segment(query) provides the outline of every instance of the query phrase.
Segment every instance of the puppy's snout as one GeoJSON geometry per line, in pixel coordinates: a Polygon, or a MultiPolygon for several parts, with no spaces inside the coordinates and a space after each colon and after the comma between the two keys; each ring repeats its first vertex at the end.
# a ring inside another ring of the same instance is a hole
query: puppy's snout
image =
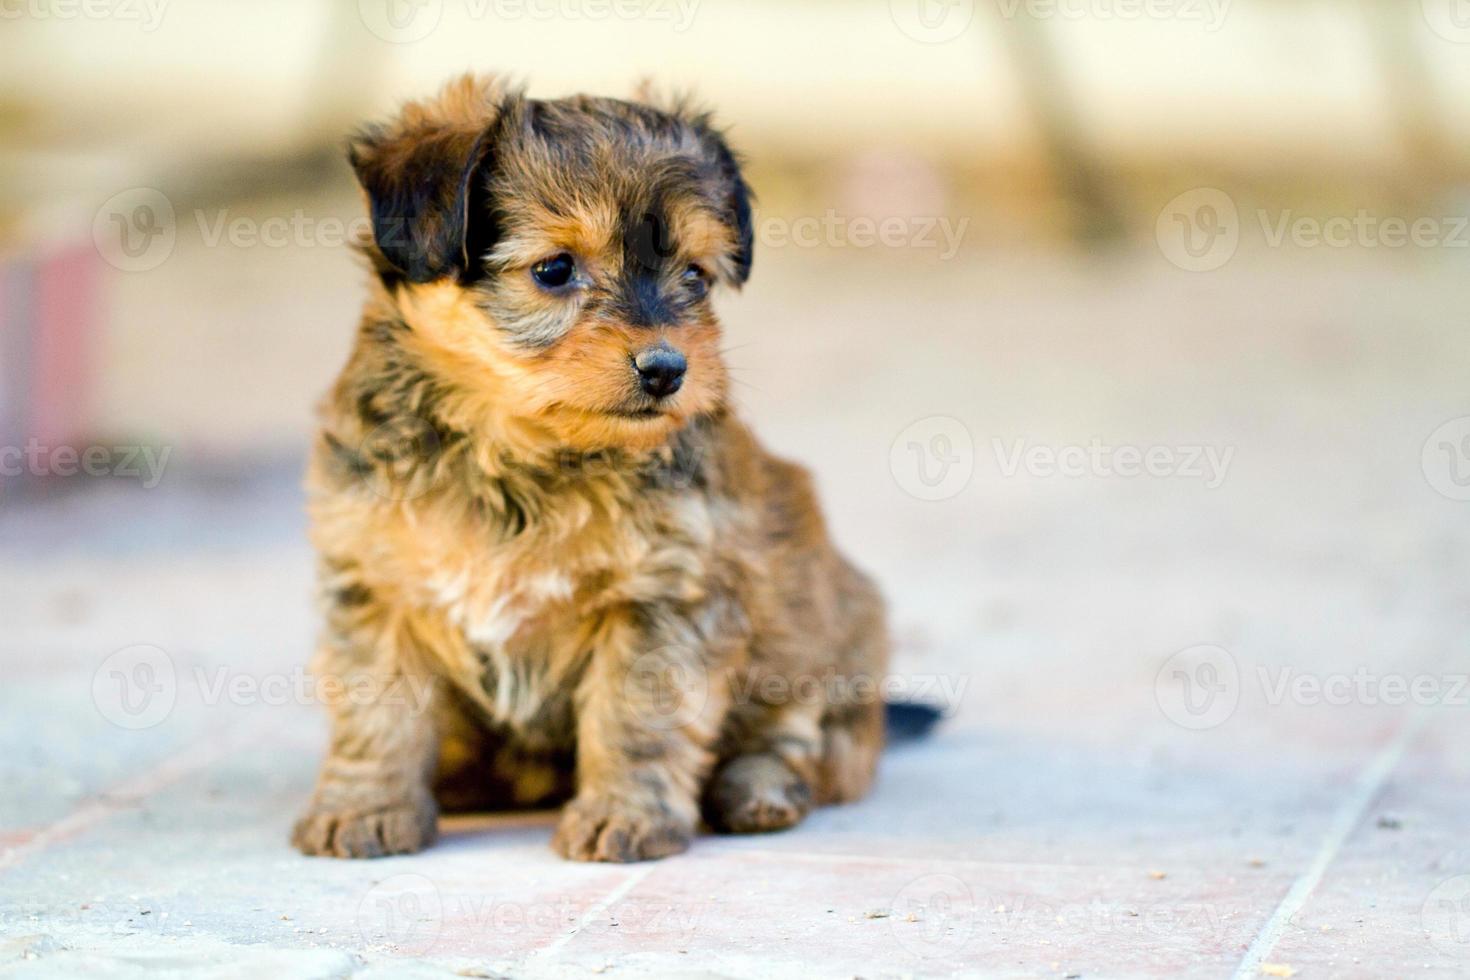
{"type": "Polygon", "coordinates": [[[645,349],[635,356],[634,361],[643,391],[656,398],[664,398],[677,392],[681,386],[688,365],[683,354],[666,346],[657,346],[645,349]]]}

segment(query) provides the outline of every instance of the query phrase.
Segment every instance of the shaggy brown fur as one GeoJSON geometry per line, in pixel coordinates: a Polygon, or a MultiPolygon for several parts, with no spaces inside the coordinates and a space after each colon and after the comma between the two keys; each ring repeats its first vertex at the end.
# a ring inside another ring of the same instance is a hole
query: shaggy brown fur
{"type": "Polygon", "coordinates": [[[728,146],[704,117],[679,104],[667,108],[598,98],[532,101],[490,79],[465,78],[353,141],[351,156],[373,215],[374,241],[364,245],[377,273],[351,358],[325,402],[308,478],[314,541],[320,553],[326,626],[316,670],[340,682],[328,759],[293,841],[305,853],[356,857],[415,851],[433,840],[438,808],[538,806],[566,800],[553,846],[569,859],[623,861],[661,857],[686,848],[701,815],[718,831],[768,831],[795,825],[813,804],[853,800],[868,788],[883,739],[883,707],[876,691],[888,658],[882,604],[871,582],[832,548],[806,471],[769,455],[730,411],[710,286],[743,284],[752,263],[749,194],[728,146]],[[634,357],[656,346],[682,352],[689,367],[676,394],[654,399],[641,388],[634,357]],[[557,255],[575,261],[573,281],[548,289],[532,272],[557,255]]]}

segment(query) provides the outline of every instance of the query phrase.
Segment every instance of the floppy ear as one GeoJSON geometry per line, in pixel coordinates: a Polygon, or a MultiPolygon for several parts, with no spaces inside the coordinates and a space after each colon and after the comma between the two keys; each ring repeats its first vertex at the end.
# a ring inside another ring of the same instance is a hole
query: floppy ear
{"type": "Polygon", "coordinates": [[[753,195],[743,176],[738,155],[731,149],[722,133],[713,127],[709,115],[701,114],[690,120],[713,164],[720,185],[719,194],[722,200],[726,220],[734,231],[735,247],[730,257],[735,286],[739,287],[749,279],[753,257],[754,237],[752,207],[753,195]]]}
{"type": "Polygon", "coordinates": [[[643,78],[634,89],[636,100],[684,120],[692,127],[715,170],[727,222],[734,232],[735,248],[730,258],[735,286],[741,286],[748,280],[753,259],[754,234],[752,208],[753,193],[743,177],[739,157],[730,147],[723,133],[715,127],[711,113],[697,108],[691,95],[662,92],[651,79],[643,78]]]}
{"type": "Polygon", "coordinates": [[[736,232],[736,247],[732,256],[737,286],[742,285],[749,279],[753,258],[754,237],[752,207],[752,193],[741,172],[738,158],[719,133],[709,131],[705,140],[712,142],[721,173],[727,184],[727,205],[729,218],[736,232]]]}
{"type": "MultiPolygon", "coordinates": [[[[446,86],[434,99],[407,104],[392,123],[363,130],[349,141],[348,157],[365,192],[371,215],[374,244],[388,268],[381,270],[417,283],[450,277],[472,279],[487,231],[477,227],[473,234],[471,209],[484,180],[477,180],[489,163],[504,94],[496,79],[466,75],[446,86]]],[[[475,213],[473,223],[478,225],[491,219],[475,213]]]]}

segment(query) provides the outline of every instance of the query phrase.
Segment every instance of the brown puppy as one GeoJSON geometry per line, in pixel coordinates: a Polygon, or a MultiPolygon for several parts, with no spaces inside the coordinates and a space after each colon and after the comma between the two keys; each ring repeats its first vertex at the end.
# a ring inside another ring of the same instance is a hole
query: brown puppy
{"type": "Polygon", "coordinates": [[[433,841],[438,809],[545,805],[566,800],[553,846],[570,859],[625,861],[667,856],[687,847],[701,814],[716,830],[771,831],[796,824],[813,804],[852,800],[867,790],[883,740],[883,707],[877,691],[888,660],[882,603],[872,584],[831,546],[806,471],[769,455],[730,412],[711,288],[742,285],[750,272],[753,240],[748,191],[731,151],[703,114],[599,98],[532,101],[490,79],[464,78],[353,141],[350,156],[371,208],[374,242],[364,244],[377,274],[350,360],[325,402],[308,478],[314,541],[320,553],[327,626],[316,668],[338,684],[329,757],[293,841],[305,853],[356,857],[415,851],[433,841]]]}

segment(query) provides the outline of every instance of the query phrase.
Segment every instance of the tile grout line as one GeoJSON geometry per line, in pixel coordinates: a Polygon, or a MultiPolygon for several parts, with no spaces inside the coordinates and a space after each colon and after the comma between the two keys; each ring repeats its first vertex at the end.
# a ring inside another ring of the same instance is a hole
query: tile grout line
{"type": "Polygon", "coordinates": [[[92,796],[57,821],[43,828],[29,839],[0,853],[0,874],[11,869],[33,854],[41,852],[54,843],[82,834],[124,809],[130,802],[139,801],[154,794],[194,772],[205,767],[231,750],[240,736],[236,731],[213,742],[199,743],[188,749],[167,757],[144,774],[114,785],[92,796]]]}
{"type": "Polygon", "coordinates": [[[1258,975],[1261,966],[1282,938],[1295,915],[1300,912],[1353,831],[1358,825],[1411,744],[1422,731],[1430,717],[1429,709],[1421,709],[1413,713],[1394,738],[1359,775],[1350,794],[1339,806],[1311,864],[1296,880],[1250,946],[1233,976],[1234,980],[1247,980],[1258,975]]]}
{"type": "Polygon", "coordinates": [[[547,945],[529,954],[529,958],[537,959],[552,956],[561,950],[598,916],[614,905],[651,874],[657,866],[657,862],[646,862],[644,866],[631,872],[627,878],[616,886],[602,899],[587,910],[572,927],[547,945]]]}

